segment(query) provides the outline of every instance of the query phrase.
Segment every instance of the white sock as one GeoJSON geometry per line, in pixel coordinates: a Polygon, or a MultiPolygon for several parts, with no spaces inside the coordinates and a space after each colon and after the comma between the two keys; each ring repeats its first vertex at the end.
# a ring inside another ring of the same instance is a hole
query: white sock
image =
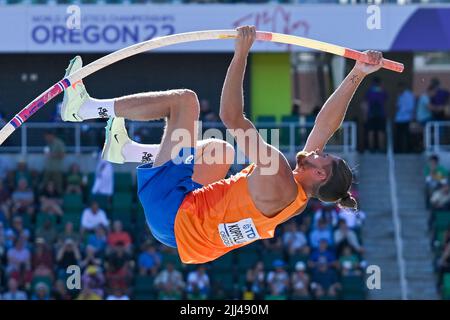
{"type": "Polygon", "coordinates": [[[129,143],[127,143],[123,146],[122,153],[125,159],[125,162],[142,163],[146,163],[153,162],[159,150],[159,144],[142,144],[132,141],[129,143]]]}
{"type": "Polygon", "coordinates": [[[115,99],[101,99],[89,98],[80,108],[78,113],[80,117],[84,120],[88,119],[105,118],[115,117],[114,107],[115,99]]]}

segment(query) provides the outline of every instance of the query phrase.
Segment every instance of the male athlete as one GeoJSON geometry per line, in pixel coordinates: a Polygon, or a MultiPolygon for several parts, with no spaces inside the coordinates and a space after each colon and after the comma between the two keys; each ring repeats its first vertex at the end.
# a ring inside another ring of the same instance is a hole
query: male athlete
{"type": "MultiPolygon", "coordinates": [[[[297,154],[297,165],[293,171],[281,152],[264,141],[251,122],[243,113],[243,81],[248,53],[256,37],[255,27],[238,27],[238,36],[235,42],[235,52],[226,76],[221,96],[220,115],[222,121],[235,137],[238,146],[253,164],[229,179],[224,179],[234,156],[234,148],[224,141],[212,139],[197,141],[197,121],[199,117],[199,103],[195,93],[186,89],[141,93],[113,99],[100,100],[89,97],[81,80],[65,91],[61,117],[66,121],[80,121],[96,118],[109,118],[106,130],[106,140],[103,150],[103,158],[114,163],[154,161],[138,166],[137,171],[138,195],[144,209],[147,222],[153,234],[160,242],[177,249],[183,263],[203,263],[214,260],[230,251],[259,239],[272,238],[277,226],[303,211],[309,198],[314,197],[326,202],[334,202],[345,207],[356,208],[356,202],[349,193],[352,182],[352,173],[345,161],[322,152],[326,143],[342,123],[350,100],[364,77],[380,68],[382,56],[380,52],[368,51],[370,65],[358,61],[353,69],[327,101],[319,113],[303,150],[297,154]],[[166,128],[160,145],[144,145],[130,141],[124,125],[124,119],[144,121],[166,118],[166,128]],[[207,152],[223,154],[223,162],[210,164],[206,161],[198,161],[207,152]],[[264,169],[274,165],[278,166],[277,174],[264,174],[264,169]],[[247,133],[252,133],[258,138],[254,143],[250,143],[247,133]],[[262,155],[270,155],[270,162],[262,155]]],[[[66,71],[66,77],[82,67],[81,57],[75,57],[66,71]]]]}

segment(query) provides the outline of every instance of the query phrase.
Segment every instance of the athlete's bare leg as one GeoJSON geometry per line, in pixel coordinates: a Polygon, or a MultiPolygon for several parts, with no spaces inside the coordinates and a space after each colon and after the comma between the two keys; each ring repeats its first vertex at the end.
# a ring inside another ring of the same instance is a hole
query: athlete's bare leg
{"type": "Polygon", "coordinates": [[[154,166],[159,166],[172,159],[173,155],[177,155],[180,149],[184,147],[195,147],[197,143],[197,129],[196,122],[199,116],[199,104],[197,96],[193,91],[184,89],[159,92],[152,92],[132,95],[119,98],[115,100],[115,112],[116,116],[132,120],[136,120],[145,121],[166,118],[166,126],[159,150],[154,162],[154,166]],[[175,130],[182,130],[183,139],[174,139],[172,136],[175,130]]]}
{"type": "MultiPolygon", "coordinates": [[[[235,152],[233,146],[224,140],[211,138],[209,139],[200,140],[197,142],[195,163],[194,167],[193,180],[203,185],[206,185],[219,180],[225,177],[231,165],[234,161],[235,152]]],[[[148,162],[157,155],[160,145],[151,144],[140,144],[133,141],[125,145],[122,151],[124,162],[133,163],[146,163],[148,162]]]]}
{"type": "Polygon", "coordinates": [[[193,91],[183,89],[160,92],[153,92],[137,94],[115,99],[115,112],[116,116],[132,120],[146,121],[167,118],[166,126],[160,146],[155,157],[154,166],[158,166],[170,160],[173,155],[177,154],[182,147],[187,147],[196,146],[196,157],[194,169],[193,180],[201,184],[206,185],[224,178],[229,169],[234,158],[234,149],[231,145],[224,141],[216,139],[210,139],[197,141],[197,130],[196,121],[198,121],[199,111],[199,103],[196,95],[193,91]],[[175,139],[171,136],[176,129],[183,129],[192,138],[181,140],[175,139]],[[212,156],[215,161],[211,161],[212,156]]]}

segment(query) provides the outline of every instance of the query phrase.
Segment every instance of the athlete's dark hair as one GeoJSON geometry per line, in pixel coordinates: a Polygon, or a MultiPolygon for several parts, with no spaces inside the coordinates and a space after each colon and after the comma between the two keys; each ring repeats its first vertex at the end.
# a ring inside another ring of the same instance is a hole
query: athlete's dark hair
{"type": "Polygon", "coordinates": [[[357,209],[357,202],[354,198],[349,191],[351,187],[353,180],[353,175],[351,170],[346,162],[342,159],[337,159],[332,162],[331,167],[327,181],[318,188],[317,195],[318,199],[325,202],[335,202],[341,207],[357,209]]]}

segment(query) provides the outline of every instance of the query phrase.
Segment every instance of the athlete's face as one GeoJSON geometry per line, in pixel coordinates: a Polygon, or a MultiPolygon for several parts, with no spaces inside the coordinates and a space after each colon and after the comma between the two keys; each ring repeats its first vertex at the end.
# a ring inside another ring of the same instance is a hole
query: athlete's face
{"type": "Polygon", "coordinates": [[[299,166],[304,165],[302,166],[307,166],[315,168],[323,168],[327,167],[331,165],[333,161],[337,160],[338,159],[334,156],[324,152],[317,150],[310,152],[302,152],[300,156],[299,166]]]}
{"type": "Polygon", "coordinates": [[[310,152],[302,152],[299,154],[298,161],[297,165],[299,170],[306,172],[312,177],[319,181],[324,181],[328,178],[329,170],[333,161],[337,161],[338,158],[332,155],[323,152],[319,150],[317,150],[310,152]]]}

